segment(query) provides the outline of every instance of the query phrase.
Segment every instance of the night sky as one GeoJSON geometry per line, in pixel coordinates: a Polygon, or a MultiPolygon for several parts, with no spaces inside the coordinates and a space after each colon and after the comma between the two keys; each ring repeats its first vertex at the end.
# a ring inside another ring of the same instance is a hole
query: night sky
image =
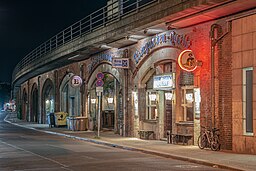
{"type": "Polygon", "coordinates": [[[31,51],[42,43],[46,41],[56,34],[72,24],[104,6],[107,0],[0,0],[0,53],[1,57],[0,68],[0,82],[7,82],[11,83],[11,77],[13,69],[20,60],[31,51]]]}

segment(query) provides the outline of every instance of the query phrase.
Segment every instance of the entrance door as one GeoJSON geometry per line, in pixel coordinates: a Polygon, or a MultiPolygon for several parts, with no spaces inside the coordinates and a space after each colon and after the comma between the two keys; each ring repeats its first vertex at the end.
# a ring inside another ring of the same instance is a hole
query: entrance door
{"type": "Polygon", "coordinates": [[[103,111],[102,120],[102,126],[103,128],[114,129],[114,111],[110,111],[112,110],[108,111],[103,111]]]}
{"type": "Polygon", "coordinates": [[[165,121],[164,132],[164,136],[165,138],[167,134],[167,130],[170,130],[172,133],[172,100],[170,99],[166,99],[165,97],[165,121]]]}

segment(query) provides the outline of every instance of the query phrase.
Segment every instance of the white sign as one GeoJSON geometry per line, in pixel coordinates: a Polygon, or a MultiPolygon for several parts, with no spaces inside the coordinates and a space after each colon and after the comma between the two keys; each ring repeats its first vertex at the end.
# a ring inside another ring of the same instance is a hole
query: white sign
{"type": "Polygon", "coordinates": [[[76,76],[76,75],[72,77],[71,78],[71,86],[74,88],[79,88],[81,86],[83,81],[82,80],[80,76],[76,76]]]}
{"type": "Polygon", "coordinates": [[[153,89],[160,90],[166,90],[175,88],[175,75],[174,73],[170,73],[172,74],[158,75],[154,76],[153,83],[153,89]]]}
{"type": "Polygon", "coordinates": [[[113,58],[112,61],[112,67],[117,68],[123,68],[128,69],[129,67],[129,58],[113,58]]]}
{"type": "Polygon", "coordinates": [[[102,93],[103,91],[103,87],[96,87],[96,91],[98,94],[98,92],[102,93]]]}

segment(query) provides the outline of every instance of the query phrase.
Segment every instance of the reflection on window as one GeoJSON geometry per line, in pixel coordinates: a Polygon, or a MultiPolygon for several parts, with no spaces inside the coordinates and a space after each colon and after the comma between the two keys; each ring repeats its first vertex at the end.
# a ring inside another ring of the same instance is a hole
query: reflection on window
{"type": "Polygon", "coordinates": [[[148,120],[154,120],[156,119],[158,115],[157,106],[157,95],[156,91],[152,91],[148,90],[146,96],[147,94],[147,99],[146,101],[147,105],[147,109],[146,113],[147,111],[146,118],[148,120]]]}
{"type": "Polygon", "coordinates": [[[247,135],[253,135],[253,68],[251,67],[247,68],[244,68],[243,71],[243,125],[244,133],[247,135]]]}
{"type": "Polygon", "coordinates": [[[188,86],[184,86],[183,88],[182,86],[182,101],[181,105],[183,109],[184,122],[185,121],[193,121],[194,119],[194,104],[193,106],[194,98],[194,92],[193,87],[188,86]]]}

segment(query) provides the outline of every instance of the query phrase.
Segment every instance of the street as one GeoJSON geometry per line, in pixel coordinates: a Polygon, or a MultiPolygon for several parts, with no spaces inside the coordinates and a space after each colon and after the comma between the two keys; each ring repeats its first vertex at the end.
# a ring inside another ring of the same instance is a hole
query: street
{"type": "Polygon", "coordinates": [[[187,170],[191,171],[194,170],[198,171],[203,170],[207,171],[222,170],[218,168],[214,168],[187,162],[145,154],[138,152],[125,150],[104,146],[82,141],[48,134],[28,129],[22,128],[2,121],[6,115],[6,113],[1,111],[0,116],[0,171],[21,171],[36,170],[40,171],[47,170],[54,171],[64,170],[107,171],[118,170],[145,171],[170,171],[187,170]]]}

